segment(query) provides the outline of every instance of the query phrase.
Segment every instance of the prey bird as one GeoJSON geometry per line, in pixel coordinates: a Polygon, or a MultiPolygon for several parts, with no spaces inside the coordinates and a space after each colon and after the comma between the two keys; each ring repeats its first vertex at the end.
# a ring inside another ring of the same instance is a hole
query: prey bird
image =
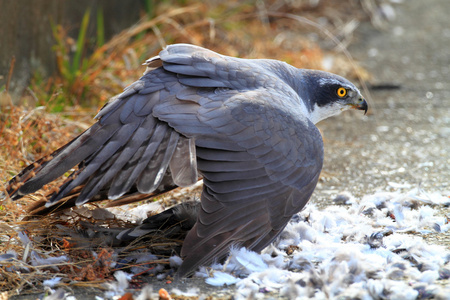
{"type": "Polygon", "coordinates": [[[60,149],[30,165],[8,183],[7,192],[13,200],[36,191],[78,165],[78,169],[74,171],[46,203],[47,207],[57,204],[67,207],[93,201],[102,192],[112,200],[119,199],[131,191],[147,194],[170,187],[193,185],[201,175],[204,183],[195,223],[185,238],[181,251],[183,262],[176,275],[181,278],[189,275],[199,267],[226,256],[231,246],[242,246],[257,252],[261,251],[280,234],[290,219],[306,205],[316,186],[322,167],[324,154],[322,137],[315,123],[351,108],[367,112],[368,106],[358,89],[349,81],[337,75],[317,70],[299,69],[281,61],[265,59],[244,59],[225,56],[204,48],[187,44],[176,44],[165,47],[158,55],[146,61],[147,68],[143,76],[109,101],[96,116],[98,122],[60,149]],[[74,190],[78,190],[77,196],[64,204],[59,203],[74,190]]]}

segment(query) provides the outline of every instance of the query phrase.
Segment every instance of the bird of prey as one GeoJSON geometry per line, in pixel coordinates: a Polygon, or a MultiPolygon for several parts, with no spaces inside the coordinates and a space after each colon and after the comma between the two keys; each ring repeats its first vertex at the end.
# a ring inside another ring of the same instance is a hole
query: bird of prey
{"type": "Polygon", "coordinates": [[[76,187],[81,190],[69,205],[80,205],[90,201],[103,191],[111,200],[118,199],[131,190],[146,194],[151,193],[164,186],[190,186],[202,175],[204,184],[196,223],[186,236],[181,251],[183,262],[178,271],[178,277],[184,277],[216,258],[223,258],[228,253],[230,246],[241,246],[259,252],[279,235],[292,216],[300,211],[308,201],[316,186],[323,163],[323,141],[316,123],[350,108],[367,111],[368,106],[358,89],[349,81],[337,75],[317,70],[299,69],[281,61],[265,59],[244,59],[225,56],[204,48],[187,44],[176,44],[165,47],[158,55],[146,61],[147,68],[143,76],[109,101],[96,116],[97,122],[76,138],[50,155],[30,165],[10,181],[6,191],[13,200],[36,191],[77,165],[77,169],[48,201],[47,207],[58,203],[76,187]]]}

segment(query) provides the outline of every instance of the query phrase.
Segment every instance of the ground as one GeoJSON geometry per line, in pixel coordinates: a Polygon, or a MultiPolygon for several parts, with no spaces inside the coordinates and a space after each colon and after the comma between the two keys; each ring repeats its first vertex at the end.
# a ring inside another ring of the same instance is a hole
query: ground
{"type": "MultiPolygon", "coordinates": [[[[370,89],[371,115],[356,121],[354,115],[346,114],[337,118],[326,120],[319,125],[327,140],[325,170],[338,175],[340,184],[336,184],[336,190],[346,189],[359,196],[386,186],[388,182],[419,184],[424,188],[449,191],[449,164],[448,141],[450,134],[449,120],[450,88],[448,81],[450,74],[449,59],[447,50],[450,40],[450,31],[447,26],[446,9],[450,9],[450,3],[446,1],[436,1],[431,5],[418,1],[406,1],[396,7],[397,18],[383,31],[376,30],[368,24],[362,24],[356,34],[357,42],[350,47],[350,51],[357,61],[361,62],[374,77],[370,84],[374,88],[370,89]],[[351,147],[338,147],[339,143],[350,143],[351,147]]],[[[325,189],[319,187],[317,196],[325,189]]]]}
{"type": "MultiPolygon", "coordinates": [[[[450,195],[449,177],[450,158],[448,144],[450,137],[450,84],[448,80],[450,73],[448,49],[450,42],[450,29],[448,29],[448,13],[450,6],[449,0],[436,0],[432,2],[417,0],[409,0],[395,6],[396,17],[383,30],[375,29],[368,23],[362,23],[355,33],[355,40],[349,49],[355,60],[363,64],[374,77],[369,84],[370,97],[365,90],[364,92],[370,102],[370,112],[366,117],[354,112],[347,112],[338,117],[327,120],[319,124],[325,139],[325,150],[324,177],[319,184],[311,201],[321,207],[326,207],[334,196],[345,190],[358,197],[372,193],[378,190],[394,190],[400,186],[411,188],[419,185],[427,191],[437,191],[446,196],[450,195]]],[[[229,298],[235,287],[217,288],[206,285],[203,279],[187,279],[179,283],[151,282],[156,292],[161,286],[169,290],[175,287],[184,290],[193,286],[199,287],[204,295],[229,298]]],[[[449,248],[450,242],[449,232],[431,235],[426,237],[430,242],[438,243],[449,248]]],[[[94,294],[102,295],[101,291],[78,289],[74,291],[78,299],[92,299],[94,294]]],[[[11,297],[13,299],[36,299],[37,295],[11,297]]],[[[449,215],[449,209],[444,207],[440,213],[449,215]]]]}
{"type": "MultiPolygon", "coordinates": [[[[372,114],[358,122],[353,115],[346,114],[338,118],[325,120],[320,126],[327,141],[324,170],[333,174],[328,181],[320,183],[315,193],[315,200],[325,204],[331,193],[346,190],[357,196],[388,189],[390,181],[402,185],[420,186],[427,191],[438,191],[447,196],[450,196],[450,157],[448,143],[450,139],[450,85],[448,81],[450,74],[449,56],[447,49],[450,42],[450,33],[446,12],[450,7],[450,1],[435,1],[432,6],[422,1],[406,1],[396,7],[397,17],[384,32],[376,30],[368,24],[362,24],[355,35],[358,41],[351,46],[350,51],[357,61],[361,62],[374,76],[370,88],[372,114]]],[[[449,233],[432,237],[449,247],[450,243],[450,236],[449,233]]],[[[441,212],[448,215],[450,211],[448,207],[441,212]]]]}

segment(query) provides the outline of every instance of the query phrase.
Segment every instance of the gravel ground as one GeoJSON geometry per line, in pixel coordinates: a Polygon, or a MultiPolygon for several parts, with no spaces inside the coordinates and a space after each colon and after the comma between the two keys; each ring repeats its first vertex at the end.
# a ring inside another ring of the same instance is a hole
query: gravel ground
{"type": "Polygon", "coordinates": [[[450,157],[449,152],[450,126],[450,111],[448,107],[450,103],[450,55],[448,51],[450,44],[450,31],[447,13],[450,9],[450,2],[443,0],[428,2],[410,0],[396,7],[397,17],[386,31],[377,31],[368,24],[363,24],[356,33],[357,42],[350,48],[350,52],[373,76],[371,94],[371,115],[363,117],[350,113],[326,120],[319,125],[327,142],[324,169],[332,175],[329,181],[322,183],[316,191],[315,196],[320,201],[326,201],[328,193],[345,189],[358,196],[386,188],[388,182],[419,184],[425,189],[449,192],[450,157]]]}
{"type": "MultiPolygon", "coordinates": [[[[386,31],[378,31],[369,24],[362,24],[356,34],[357,41],[349,49],[351,53],[373,76],[370,101],[371,109],[369,116],[348,113],[326,120],[319,124],[326,142],[324,170],[329,176],[319,183],[312,200],[325,206],[338,192],[347,191],[358,197],[380,190],[393,190],[399,185],[408,188],[418,186],[429,192],[437,191],[446,196],[450,196],[450,80],[450,30],[447,13],[450,9],[450,1],[442,0],[427,2],[416,0],[409,0],[395,7],[397,16],[386,31]]],[[[440,243],[450,246],[450,237],[448,232],[446,235],[437,237],[440,243]]],[[[448,215],[450,210],[443,208],[442,213],[448,215]]]]}
{"type": "MultiPolygon", "coordinates": [[[[319,126],[323,131],[325,142],[325,156],[324,171],[326,176],[319,184],[312,201],[320,207],[326,207],[337,193],[347,191],[357,197],[374,193],[379,190],[387,191],[399,189],[403,186],[410,189],[419,185],[425,190],[431,192],[437,191],[446,196],[450,196],[449,177],[450,156],[449,151],[450,129],[450,56],[449,52],[450,40],[450,29],[448,25],[448,13],[450,9],[450,1],[444,0],[424,1],[420,0],[408,0],[396,7],[397,18],[391,22],[385,31],[376,30],[369,24],[362,24],[356,33],[356,40],[349,50],[357,61],[361,62],[374,77],[371,83],[370,113],[366,116],[353,112],[347,112],[338,117],[324,121],[319,126]]],[[[201,288],[203,294],[219,298],[229,298],[235,287],[217,288],[206,285],[203,279],[194,278],[178,283],[151,282],[156,292],[161,286],[169,290],[176,287],[184,290],[193,286],[201,288]]],[[[449,232],[440,234],[432,234],[425,237],[430,242],[450,246],[449,232]]],[[[103,295],[101,291],[77,289],[74,293],[78,299],[94,299],[94,294],[103,295]]],[[[15,297],[11,299],[36,299],[36,295],[15,297]]],[[[443,208],[440,213],[450,215],[448,208],[443,208]]]]}

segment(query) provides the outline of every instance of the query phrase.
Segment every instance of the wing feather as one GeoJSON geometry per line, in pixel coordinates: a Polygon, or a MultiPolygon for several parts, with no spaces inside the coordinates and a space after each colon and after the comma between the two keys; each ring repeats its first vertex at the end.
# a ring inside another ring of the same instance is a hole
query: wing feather
{"type": "Polygon", "coordinates": [[[156,146],[156,151],[152,157],[150,162],[145,168],[140,175],[137,182],[137,187],[139,192],[147,194],[152,192],[157,189],[163,178],[166,172],[168,166],[176,147],[179,138],[179,134],[175,131],[167,130],[167,134],[160,144],[156,146]]]}
{"type": "Polygon", "coordinates": [[[191,185],[197,182],[198,178],[197,165],[195,143],[195,139],[188,139],[180,136],[177,146],[173,154],[169,165],[173,180],[175,184],[179,186],[186,187],[191,185]]]}
{"type": "MultiPolygon", "coordinates": [[[[139,122],[125,124],[121,127],[119,129],[102,148],[100,152],[99,150],[94,157],[90,161],[77,175],[65,188],[61,190],[49,201],[49,205],[59,200],[66,195],[74,188],[82,184],[95,172],[117,152],[128,140],[130,136],[139,125],[139,122]]],[[[77,205],[85,203],[88,199],[80,199],[81,200],[77,200],[77,205]]]]}

